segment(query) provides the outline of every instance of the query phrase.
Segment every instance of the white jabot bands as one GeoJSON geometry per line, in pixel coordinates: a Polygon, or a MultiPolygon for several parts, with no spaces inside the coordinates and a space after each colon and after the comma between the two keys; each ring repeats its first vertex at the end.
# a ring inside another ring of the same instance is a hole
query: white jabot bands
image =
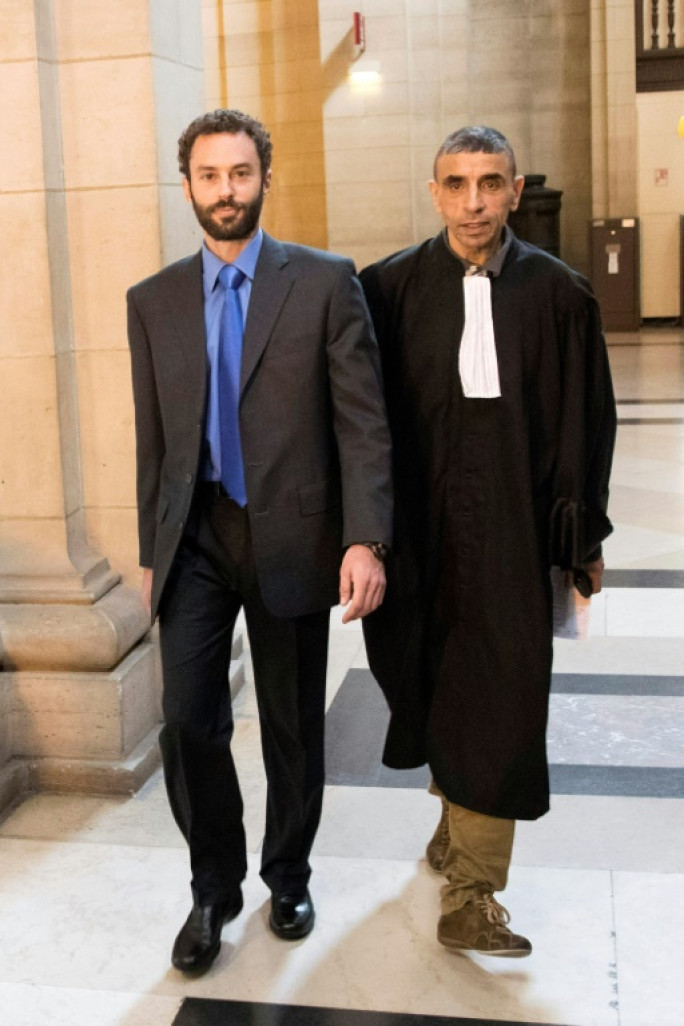
{"type": "Polygon", "coordinates": [[[469,398],[495,398],[501,396],[491,303],[491,283],[489,277],[478,275],[466,275],[463,279],[465,320],[459,355],[459,371],[464,395],[469,398]]]}

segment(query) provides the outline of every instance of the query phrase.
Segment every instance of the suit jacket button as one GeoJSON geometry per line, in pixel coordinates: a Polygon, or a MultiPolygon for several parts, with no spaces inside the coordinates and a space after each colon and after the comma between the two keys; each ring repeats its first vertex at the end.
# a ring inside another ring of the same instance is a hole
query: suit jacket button
{"type": "Polygon", "coordinates": [[[188,484],[192,483],[193,479],[193,475],[191,473],[187,473],[185,479],[186,483],[188,484]]]}

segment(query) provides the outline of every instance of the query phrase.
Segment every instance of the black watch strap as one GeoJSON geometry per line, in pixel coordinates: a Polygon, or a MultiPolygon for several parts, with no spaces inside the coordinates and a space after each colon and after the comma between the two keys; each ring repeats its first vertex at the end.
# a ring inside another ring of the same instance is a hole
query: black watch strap
{"type": "Polygon", "coordinates": [[[361,544],[370,549],[373,554],[380,562],[384,562],[388,553],[388,548],[384,543],[378,542],[363,542],[361,544]]]}

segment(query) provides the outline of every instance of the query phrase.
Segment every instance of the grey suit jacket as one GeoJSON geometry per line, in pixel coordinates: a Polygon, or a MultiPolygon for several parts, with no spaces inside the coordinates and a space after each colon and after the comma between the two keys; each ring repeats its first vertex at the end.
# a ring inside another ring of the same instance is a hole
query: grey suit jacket
{"type": "MultiPolygon", "coordinates": [[[[376,343],[360,285],[349,260],[301,246],[280,243],[265,234],[253,284],[244,338],[241,378],[240,423],[249,515],[258,578],[266,606],[276,616],[298,616],[325,608],[338,602],[338,577],[343,548],[355,542],[380,541],[391,544],[392,504],[390,449],[376,343]]],[[[152,605],[154,618],[187,519],[200,468],[206,407],[207,373],[201,253],[173,264],[128,291],[128,322],[136,419],[138,512],[141,565],[154,569],[152,605]]]]}

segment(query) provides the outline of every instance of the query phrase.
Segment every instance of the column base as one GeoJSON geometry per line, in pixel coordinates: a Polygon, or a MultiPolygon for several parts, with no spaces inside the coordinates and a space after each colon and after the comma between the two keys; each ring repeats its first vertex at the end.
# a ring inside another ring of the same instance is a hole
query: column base
{"type": "MultiPolygon", "coordinates": [[[[156,632],[136,646],[110,673],[74,673],[34,671],[0,673],[0,718],[5,728],[0,733],[0,757],[6,760],[0,768],[0,815],[30,794],[40,792],[116,795],[134,795],[161,763],[158,737],[160,730],[160,665],[156,632]]],[[[246,680],[242,636],[235,636],[230,669],[230,692],[234,698],[246,680]]]]}
{"type": "Polygon", "coordinates": [[[32,792],[51,792],[62,793],[73,792],[91,795],[132,795],[137,791],[160,764],[161,760],[158,737],[162,725],[156,724],[128,756],[117,760],[77,759],[48,757],[28,760],[29,786],[32,792]]]}

